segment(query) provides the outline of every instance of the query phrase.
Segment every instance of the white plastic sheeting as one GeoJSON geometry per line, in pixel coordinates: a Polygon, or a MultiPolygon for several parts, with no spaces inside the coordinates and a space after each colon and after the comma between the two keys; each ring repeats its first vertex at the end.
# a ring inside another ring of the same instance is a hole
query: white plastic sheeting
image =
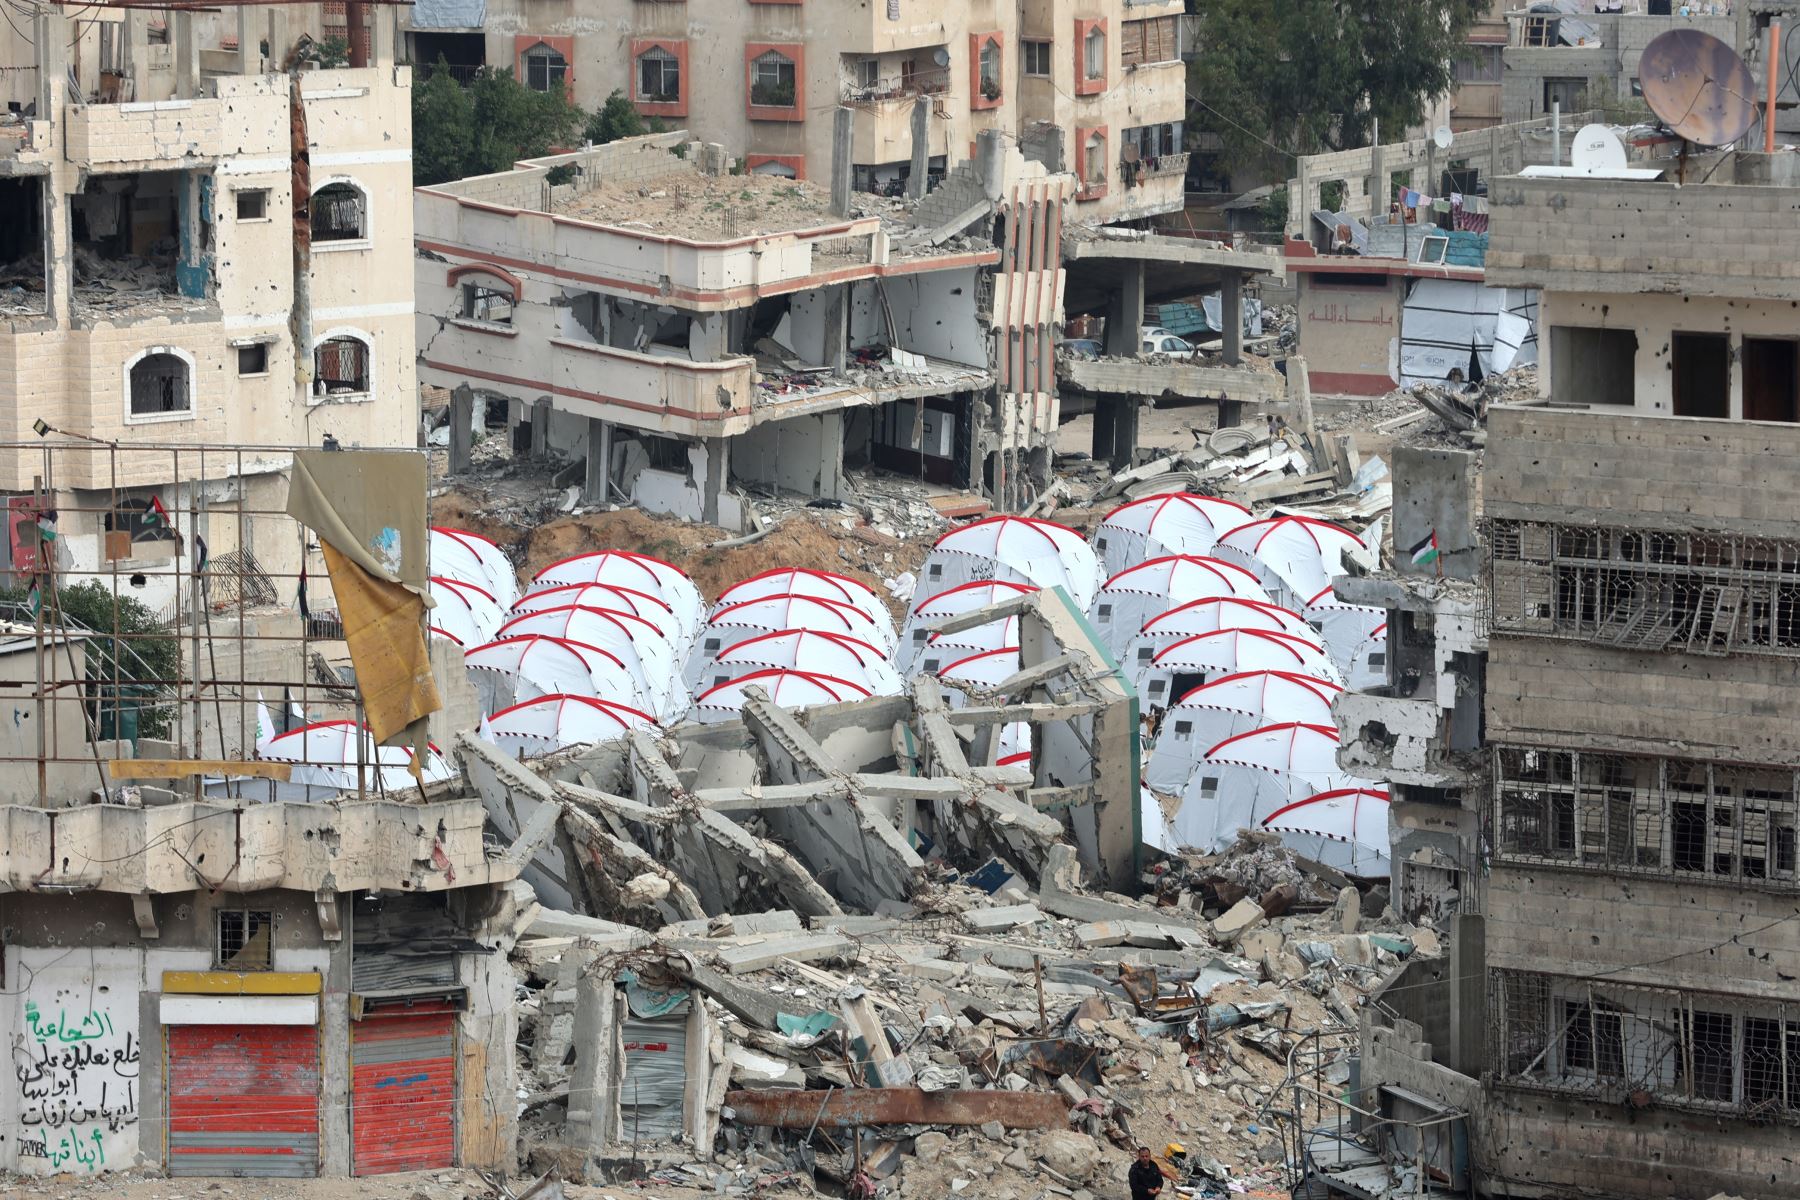
{"type": "Polygon", "coordinates": [[[698,691],[698,683],[715,657],[724,649],[762,634],[796,630],[833,633],[873,645],[886,654],[891,652],[891,645],[883,639],[883,628],[857,606],[823,597],[800,595],[781,595],[755,599],[717,609],[703,629],[688,659],[685,677],[690,688],[698,691]]]}
{"type": "Polygon", "coordinates": [[[896,654],[896,665],[903,675],[911,676],[927,643],[933,635],[930,626],[933,621],[955,616],[1036,591],[1033,585],[1008,581],[988,580],[967,583],[923,597],[914,606],[903,625],[896,654]]]}
{"type": "Polygon", "coordinates": [[[1367,549],[1355,533],[1330,522],[1297,514],[1265,518],[1243,525],[1223,536],[1214,550],[1215,556],[1239,564],[1254,574],[1274,602],[1304,615],[1307,606],[1329,589],[1332,578],[1345,573],[1345,557],[1366,558],[1367,549]]]}
{"type": "Polygon", "coordinates": [[[652,728],[657,724],[651,714],[623,705],[591,697],[565,694],[541,696],[501,709],[483,721],[483,735],[517,758],[535,757],[571,746],[583,745],[619,737],[637,729],[652,728]]]}
{"type": "Polygon", "coordinates": [[[508,609],[520,594],[515,570],[503,550],[491,540],[466,530],[434,526],[429,531],[428,545],[432,574],[476,585],[492,596],[502,610],[508,609]]]}
{"type": "Polygon", "coordinates": [[[786,630],[754,636],[722,650],[705,670],[701,683],[702,688],[716,687],[731,680],[769,669],[788,670],[850,682],[872,695],[900,695],[905,691],[902,679],[876,646],[839,634],[802,630],[786,630]]]}
{"type": "Polygon", "coordinates": [[[493,713],[511,704],[549,695],[584,695],[652,712],[654,707],[640,689],[636,678],[621,658],[601,649],[550,636],[528,635],[497,640],[465,651],[464,662],[478,690],[484,712],[493,713]]]}
{"type": "Polygon", "coordinates": [[[940,537],[923,564],[920,587],[933,595],[970,581],[1005,580],[1043,587],[1062,586],[1080,609],[1090,608],[1102,579],[1097,557],[1078,532],[1052,522],[1015,516],[994,516],[954,529],[940,537]]]}
{"type": "Polygon", "coordinates": [[[678,663],[674,649],[656,626],[635,614],[575,606],[564,606],[523,613],[507,621],[498,632],[498,639],[535,635],[555,637],[580,647],[601,650],[622,664],[635,680],[637,692],[648,700],[647,709],[663,721],[680,715],[687,707],[688,695],[676,676],[678,663]]]}
{"type": "Polygon", "coordinates": [[[718,723],[730,720],[740,712],[747,699],[746,688],[760,687],[776,706],[785,709],[800,709],[817,705],[837,704],[866,698],[869,694],[867,690],[850,681],[793,670],[769,669],[742,676],[700,693],[695,699],[690,719],[700,723],[718,723]]]}
{"type": "Polygon", "coordinates": [[[1384,621],[1369,633],[1357,650],[1346,672],[1347,685],[1354,690],[1369,690],[1384,686],[1388,683],[1387,659],[1388,651],[1388,624],[1384,621]]]}
{"type": "Polygon", "coordinates": [[[718,596],[713,607],[714,612],[738,603],[774,596],[799,595],[821,597],[853,605],[865,613],[884,633],[883,645],[892,646],[896,637],[891,615],[885,602],[869,587],[853,579],[833,573],[811,569],[782,568],[762,573],[732,586],[718,596]]]}
{"type": "Polygon", "coordinates": [[[551,587],[527,593],[516,602],[508,615],[513,616],[568,606],[577,606],[632,613],[657,627],[679,655],[685,655],[691,647],[691,637],[669,603],[660,596],[625,586],[605,584],[571,584],[551,587]]]}
{"type": "Polygon", "coordinates": [[[1405,388],[1423,383],[1441,386],[1449,381],[1453,369],[1465,382],[1537,362],[1537,296],[1532,290],[1489,288],[1477,281],[1422,278],[1414,283],[1403,306],[1399,350],[1399,384],[1405,388]]]}
{"type": "Polygon", "coordinates": [[[1091,539],[1109,577],[1149,559],[1167,555],[1208,556],[1221,535],[1254,518],[1250,510],[1227,499],[1180,493],[1144,497],[1120,506],[1104,517],[1091,539]]]}
{"type": "Polygon", "coordinates": [[[1344,689],[1326,680],[1286,671],[1252,671],[1223,676],[1188,692],[1167,709],[1146,762],[1144,777],[1150,787],[1161,794],[1180,795],[1185,789],[1209,749],[1232,737],[1266,726],[1293,722],[1330,726],[1333,699],[1344,689]]]}
{"type": "MultiPolygon", "coordinates": [[[[311,723],[270,738],[259,738],[256,750],[258,759],[294,763],[290,784],[352,791],[357,789],[359,755],[364,767],[363,777],[365,790],[385,789],[399,791],[415,789],[409,766],[413,757],[410,747],[378,745],[368,728],[346,718],[311,723]]],[[[427,785],[452,779],[453,772],[434,744],[428,748],[420,782],[427,785]]]]}
{"type": "Polygon", "coordinates": [[[436,605],[426,614],[432,635],[447,637],[466,649],[491,640],[506,617],[496,598],[479,585],[446,576],[431,576],[428,589],[436,605]]]}
{"type": "Polygon", "coordinates": [[[1357,786],[1316,793],[1263,817],[1262,829],[1279,834],[1284,844],[1298,852],[1354,876],[1387,877],[1391,870],[1391,846],[1389,830],[1390,794],[1370,787],[1357,786]]]}
{"type": "Polygon", "coordinates": [[[1159,711],[1195,687],[1218,677],[1248,671],[1283,671],[1341,682],[1341,677],[1321,645],[1314,641],[1291,634],[1252,629],[1223,629],[1216,632],[1191,636],[1163,647],[1147,665],[1129,671],[1145,707],[1159,711]]]}
{"type": "Polygon", "coordinates": [[[1161,650],[1172,644],[1194,636],[1230,629],[1259,630],[1290,634],[1308,642],[1318,642],[1318,634],[1303,618],[1274,604],[1231,597],[1214,597],[1191,602],[1150,619],[1119,660],[1129,673],[1147,669],[1161,650]]]}
{"type": "Polygon", "coordinates": [[[1224,596],[1267,602],[1271,598],[1253,573],[1239,564],[1214,557],[1169,554],[1132,566],[1112,576],[1103,586],[1092,609],[1092,621],[1115,660],[1122,660],[1128,646],[1149,620],[1176,607],[1197,600],[1224,596]]]}
{"type": "Polygon", "coordinates": [[[610,550],[579,555],[550,564],[538,572],[527,591],[534,592],[568,584],[602,583],[646,592],[667,602],[681,626],[684,638],[691,643],[705,619],[706,606],[698,589],[685,573],[670,564],[646,555],[610,550]]]}

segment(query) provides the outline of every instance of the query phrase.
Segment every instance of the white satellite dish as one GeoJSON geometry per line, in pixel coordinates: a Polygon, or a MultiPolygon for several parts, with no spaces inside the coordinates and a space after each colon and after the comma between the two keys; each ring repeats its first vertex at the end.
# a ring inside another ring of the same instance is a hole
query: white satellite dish
{"type": "Polygon", "coordinates": [[[1453,143],[1453,134],[1450,128],[1446,126],[1440,126],[1434,131],[1432,138],[1434,145],[1441,150],[1449,149],[1453,143]]]}
{"type": "Polygon", "coordinates": [[[1583,174],[1606,176],[1614,175],[1627,167],[1627,155],[1622,142],[1607,126],[1599,124],[1591,124],[1581,128],[1574,137],[1571,153],[1571,165],[1583,174]]]}
{"type": "Polygon", "coordinates": [[[941,68],[950,66],[950,56],[947,49],[938,46],[933,52],[933,61],[935,65],[941,68]]]}

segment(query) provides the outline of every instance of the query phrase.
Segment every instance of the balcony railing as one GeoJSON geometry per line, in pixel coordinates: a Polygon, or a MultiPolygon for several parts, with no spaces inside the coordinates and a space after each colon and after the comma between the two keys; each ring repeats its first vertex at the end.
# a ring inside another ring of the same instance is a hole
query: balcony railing
{"type": "Polygon", "coordinates": [[[485,67],[477,64],[421,63],[413,67],[417,83],[422,83],[439,74],[446,74],[457,83],[464,86],[470,85],[485,67]]]}
{"type": "Polygon", "coordinates": [[[918,96],[948,93],[950,82],[949,68],[936,68],[879,79],[870,84],[846,84],[842,93],[842,103],[850,105],[871,105],[918,96]]]}

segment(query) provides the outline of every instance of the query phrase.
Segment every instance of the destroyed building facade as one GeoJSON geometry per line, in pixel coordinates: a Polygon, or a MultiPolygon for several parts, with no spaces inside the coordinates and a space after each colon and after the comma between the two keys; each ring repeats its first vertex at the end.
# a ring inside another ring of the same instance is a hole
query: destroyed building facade
{"type": "Polygon", "coordinates": [[[734,0],[690,0],[678,5],[636,4],[619,11],[609,0],[587,0],[552,10],[514,0],[479,5],[435,0],[412,7],[406,37],[411,58],[422,72],[436,70],[439,57],[459,80],[481,67],[509,70],[539,92],[560,84],[582,109],[597,110],[616,89],[643,114],[721,146],[749,172],[824,182],[838,155],[833,108],[849,109],[854,190],[867,192],[912,186],[916,198],[970,157],[981,132],[994,131],[1052,172],[1070,171],[1081,183],[1071,221],[1118,221],[1177,211],[1184,202],[1186,83],[1180,48],[1181,0],[1016,0],[973,8],[941,0],[846,5],[734,0]]]}
{"type": "MultiPolygon", "coordinates": [[[[411,314],[410,77],[393,59],[393,20],[373,20],[342,69],[317,67],[316,6],[243,7],[229,15],[115,10],[82,19],[58,5],[44,5],[31,28],[10,31],[3,87],[17,111],[0,124],[0,254],[6,265],[0,295],[0,375],[5,381],[4,439],[31,441],[36,421],[81,438],[178,446],[413,445],[418,413],[411,314]]],[[[63,457],[57,478],[42,479],[47,464],[28,454],[10,455],[0,469],[0,492],[48,489],[74,569],[101,573],[115,566],[147,580],[140,597],[156,609],[172,601],[143,566],[165,560],[175,547],[153,510],[192,513],[247,489],[272,507],[282,455],[252,452],[177,462],[170,472],[127,477],[110,470],[105,453],[63,457]]],[[[203,516],[191,523],[217,556],[243,549],[293,565],[295,546],[241,547],[234,528],[211,527],[203,516]]]]}

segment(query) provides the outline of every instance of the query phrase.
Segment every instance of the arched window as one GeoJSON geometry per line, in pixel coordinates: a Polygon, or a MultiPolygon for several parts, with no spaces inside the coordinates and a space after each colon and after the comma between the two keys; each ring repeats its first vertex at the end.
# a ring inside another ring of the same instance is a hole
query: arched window
{"type": "Polygon", "coordinates": [[[674,103],[680,99],[680,66],[678,58],[661,47],[653,47],[638,56],[638,101],[653,103],[674,103]]]}
{"type": "Polygon", "coordinates": [[[495,276],[483,274],[467,274],[460,279],[461,302],[460,313],[465,319],[511,325],[516,292],[512,284],[495,276]]]}
{"type": "Polygon", "coordinates": [[[347,181],[333,181],[313,192],[310,203],[311,236],[314,243],[363,240],[368,238],[368,210],[366,194],[356,185],[347,181]]]}
{"type": "Polygon", "coordinates": [[[125,364],[128,413],[131,418],[150,419],[191,415],[194,408],[193,385],[193,361],[191,357],[171,347],[156,347],[139,353],[125,364]]]}
{"type": "Polygon", "coordinates": [[[1084,77],[1091,80],[1104,78],[1106,74],[1106,36],[1103,28],[1096,26],[1088,31],[1084,41],[1084,77]]]}
{"type": "Polygon", "coordinates": [[[792,107],[796,100],[796,74],[794,60],[776,51],[769,51],[753,60],[751,72],[751,104],[763,107],[792,107]]]}
{"type": "Polygon", "coordinates": [[[535,91],[547,93],[564,85],[567,72],[567,61],[563,54],[547,44],[540,42],[525,52],[523,62],[526,86],[535,91]]]}
{"type": "Polygon", "coordinates": [[[979,78],[982,95],[989,100],[998,100],[1002,94],[1000,48],[998,42],[990,39],[983,43],[979,60],[979,78]]]}
{"type": "Polygon", "coordinates": [[[366,395],[372,391],[372,345],[367,336],[353,331],[333,331],[315,345],[314,352],[314,396],[341,398],[366,395]]]}

